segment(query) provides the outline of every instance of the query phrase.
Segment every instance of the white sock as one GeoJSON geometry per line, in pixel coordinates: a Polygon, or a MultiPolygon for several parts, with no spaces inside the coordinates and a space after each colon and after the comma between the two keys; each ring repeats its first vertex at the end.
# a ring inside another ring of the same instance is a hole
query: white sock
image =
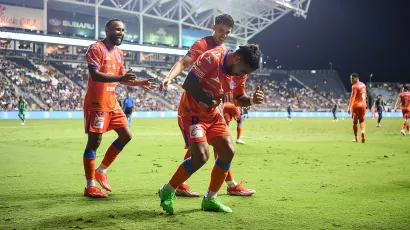
{"type": "Polygon", "coordinates": [[[106,173],[107,167],[103,164],[101,163],[97,169],[97,172],[104,174],[106,173]]]}
{"type": "Polygon", "coordinates": [[[168,183],[164,185],[163,188],[169,190],[175,191],[176,189],[177,188],[173,188],[170,184],[171,183],[168,183]]]}
{"type": "Polygon", "coordinates": [[[214,192],[207,190],[207,191],[204,197],[205,197],[206,200],[210,200],[212,198],[217,196],[217,194],[218,193],[214,192]]]}
{"type": "Polygon", "coordinates": [[[226,181],[226,185],[227,184],[229,188],[231,188],[237,185],[236,181],[234,180],[230,181],[226,181]]]}
{"type": "Polygon", "coordinates": [[[95,186],[95,180],[92,179],[92,180],[87,179],[87,185],[86,183],[87,188],[92,187],[90,186],[95,186]]]}
{"type": "Polygon", "coordinates": [[[365,134],[365,130],[362,130],[361,133],[364,134],[365,134]]]}

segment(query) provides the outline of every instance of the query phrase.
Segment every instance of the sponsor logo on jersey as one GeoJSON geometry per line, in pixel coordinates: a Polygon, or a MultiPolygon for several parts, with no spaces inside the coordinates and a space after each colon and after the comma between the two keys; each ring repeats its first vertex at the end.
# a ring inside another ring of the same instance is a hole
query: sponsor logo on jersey
{"type": "Polygon", "coordinates": [[[115,86],[111,87],[112,86],[107,86],[106,90],[110,92],[111,92],[115,91],[116,87],[115,86]]]}
{"type": "Polygon", "coordinates": [[[193,138],[198,138],[203,137],[203,130],[201,126],[199,125],[192,125],[189,127],[190,133],[190,137],[193,138]]]}
{"type": "Polygon", "coordinates": [[[102,64],[103,67],[110,68],[111,66],[111,64],[102,64]]]}
{"type": "Polygon", "coordinates": [[[217,87],[214,85],[206,79],[204,80],[206,84],[207,83],[211,88],[215,89],[217,87]]]}
{"type": "Polygon", "coordinates": [[[201,78],[205,77],[205,73],[200,69],[199,70],[198,66],[194,65],[192,69],[193,73],[199,78],[201,78]]]}
{"type": "Polygon", "coordinates": [[[95,117],[94,119],[93,126],[94,128],[99,129],[103,128],[104,126],[104,118],[102,117],[95,117]]]}
{"type": "Polygon", "coordinates": [[[210,90],[203,88],[202,89],[205,93],[206,95],[212,97],[213,98],[214,97],[214,93],[210,90]]]}

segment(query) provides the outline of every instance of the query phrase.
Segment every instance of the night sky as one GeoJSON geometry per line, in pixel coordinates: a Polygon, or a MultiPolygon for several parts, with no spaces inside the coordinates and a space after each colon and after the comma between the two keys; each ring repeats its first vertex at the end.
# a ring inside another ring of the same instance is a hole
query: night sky
{"type": "Polygon", "coordinates": [[[329,69],[329,62],[332,62],[333,69],[338,71],[345,85],[350,88],[349,77],[351,72],[355,72],[359,74],[361,81],[368,82],[370,74],[373,73],[372,82],[390,81],[395,82],[410,82],[410,0],[312,0],[307,19],[297,18],[290,13],[253,38],[249,43],[256,43],[260,45],[264,54],[264,61],[268,62],[265,66],[273,69],[280,64],[284,70],[297,69],[329,69]]]}

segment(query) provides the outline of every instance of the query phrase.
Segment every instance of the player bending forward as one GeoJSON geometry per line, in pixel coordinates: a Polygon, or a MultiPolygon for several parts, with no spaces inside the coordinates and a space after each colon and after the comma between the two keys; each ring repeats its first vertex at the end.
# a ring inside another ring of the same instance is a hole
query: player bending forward
{"type": "Polygon", "coordinates": [[[251,98],[245,95],[245,75],[249,74],[259,68],[259,60],[261,53],[257,45],[244,45],[234,52],[222,48],[217,48],[207,51],[199,58],[191,69],[183,85],[184,91],[181,97],[178,110],[178,123],[192,156],[181,163],[168,183],[159,189],[160,203],[164,211],[170,214],[174,213],[175,189],[208,161],[209,156],[208,143],[214,147],[218,154],[215,164],[211,173],[211,178],[208,189],[202,201],[201,206],[203,210],[230,213],[231,209],[221,203],[217,197],[217,193],[224,182],[231,165],[234,151],[231,135],[223,117],[220,105],[224,94],[232,91],[238,105],[243,107],[263,103],[264,95],[258,88],[251,98]]]}
{"type": "Polygon", "coordinates": [[[410,118],[410,86],[403,85],[403,92],[399,94],[396,102],[394,107],[394,111],[396,111],[397,105],[397,104],[400,100],[402,114],[404,119],[404,121],[401,132],[401,133],[404,137],[406,134],[405,130],[407,129],[408,134],[410,135],[410,128],[408,122],[408,121],[410,118]]]}
{"type": "Polygon", "coordinates": [[[108,183],[107,178],[106,171],[126,145],[131,139],[131,132],[125,115],[118,103],[115,93],[117,83],[133,86],[140,86],[146,89],[153,89],[155,88],[149,80],[138,81],[135,76],[131,71],[125,72],[123,62],[123,53],[118,47],[122,42],[125,32],[125,27],[121,20],[117,19],[112,19],[107,22],[105,27],[106,37],[103,41],[99,41],[89,46],[86,56],[89,72],[87,92],[85,96],[84,103],[85,132],[88,134],[88,140],[83,157],[83,161],[86,179],[87,183],[84,192],[85,196],[100,198],[104,198],[108,196],[95,185],[95,179],[106,191],[112,191],[111,187],[108,183]],[[118,134],[118,138],[113,142],[106,152],[102,162],[96,170],[95,166],[96,152],[102,140],[102,134],[113,129],[118,134]]]}
{"type": "Polygon", "coordinates": [[[360,123],[361,133],[361,140],[364,144],[366,139],[365,130],[365,118],[367,107],[366,101],[367,97],[366,85],[359,81],[359,77],[357,73],[352,73],[350,78],[352,85],[352,92],[350,100],[348,114],[352,113],[354,137],[353,142],[358,142],[358,135],[357,137],[358,129],[358,123],[360,123]]]}

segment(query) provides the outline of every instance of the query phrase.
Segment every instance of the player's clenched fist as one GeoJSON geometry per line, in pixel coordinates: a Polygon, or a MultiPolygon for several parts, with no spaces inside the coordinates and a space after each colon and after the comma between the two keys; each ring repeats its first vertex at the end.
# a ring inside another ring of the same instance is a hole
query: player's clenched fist
{"type": "Polygon", "coordinates": [[[255,93],[254,92],[252,99],[252,103],[250,104],[259,104],[263,103],[264,99],[264,93],[260,90],[260,86],[257,86],[255,93]]]}
{"type": "Polygon", "coordinates": [[[136,76],[133,72],[132,74],[132,69],[128,70],[120,79],[120,82],[134,82],[132,81],[136,80],[136,76]]]}
{"type": "Polygon", "coordinates": [[[168,86],[168,85],[170,81],[168,78],[164,78],[166,79],[162,79],[164,80],[162,81],[160,86],[159,89],[160,92],[163,92],[163,89],[168,86]]]}

